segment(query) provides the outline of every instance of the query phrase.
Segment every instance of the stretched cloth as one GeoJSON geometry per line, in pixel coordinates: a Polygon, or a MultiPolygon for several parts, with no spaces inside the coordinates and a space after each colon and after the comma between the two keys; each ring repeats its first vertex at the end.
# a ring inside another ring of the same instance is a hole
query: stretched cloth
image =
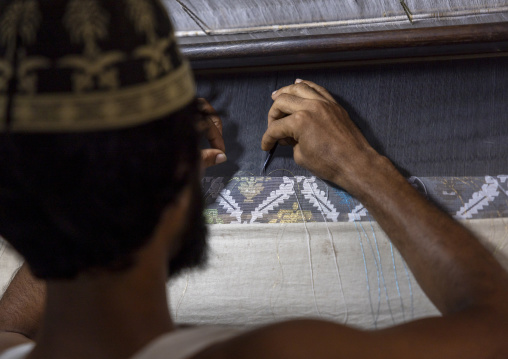
{"type": "MultiPolygon", "coordinates": [[[[376,150],[390,158],[406,177],[415,176],[479,176],[505,174],[508,170],[508,68],[508,58],[493,58],[468,60],[331,69],[314,69],[310,70],[203,75],[197,77],[199,96],[212,99],[212,103],[219,112],[224,124],[224,133],[228,162],[207,170],[207,176],[231,178],[238,174],[259,176],[266,155],[260,148],[261,138],[267,126],[267,114],[272,104],[271,93],[275,90],[293,83],[296,78],[311,80],[328,89],[343,106],[376,150]]],[[[291,172],[273,172],[271,176],[311,175],[293,162],[291,147],[279,146],[272,161],[267,170],[267,176],[274,170],[283,169],[291,172]]]]}
{"type": "MultiPolygon", "coordinates": [[[[366,328],[382,327],[424,316],[436,315],[437,311],[419,288],[407,267],[379,227],[357,202],[339,189],[329,187],[293,163],[290,148],[279,147],[266,177],[258,178],[265,155],[258,147],[266,125],[266,115],[272,103],[270,95],[275,89],[291,83],[298,77],[312,80],[326,87],[343,103],[353,119],[376,149],[390,158],[407,177],[416,176],[412,184],[479,235],[504,266],[508,268],[507,182],[508,160],[508,58],[496,58],[419,64],[380,66],[365,68],[273,72],[258,74],[200,75],[197,79],[199,94],[212,100],[223,119],[228,162],[207,171],[203,184],[207,207],[205,214],[210,226],[211,259],[206,271],[185,274],[170,284],[170,306],[177,323],[212,323],[234,325],[256,324],[296,317],[320,317],[366,328]],[[257,208],[277,190],[286,190],[287,199],[276,205],[257,208]]],[[[3,242],[0,246],[0,284],[5,286],[19,262],[3,242]]]]}
{"type": "MultiPolygon", "coordinates": [[[[226,183],[223,178],[204,178],[203,183],[207,207],[205,214],[210,230],[210,261],[207,270],[183,274],[170,283],[168,289],[172,313],[177,323],[231,325],[235,326],[254,325],[298,317],[311,317],[327,319],[364,328],[379,328],[426,316],[437,315],[437,311],[419,287],[403,259],[365,208],[351,196],[312,177],[287,177],[259,178],[240,177],[226,183]]],[[[503,266],[508,270],[508,176],[489,176],[485,177],[441,178],[413,178],[409,181],[424,195],[434,201],[478,235],[503,266]]],[[[0,286],[5,287],[20,261],[4,242],[0,242],[0,286]]]]}

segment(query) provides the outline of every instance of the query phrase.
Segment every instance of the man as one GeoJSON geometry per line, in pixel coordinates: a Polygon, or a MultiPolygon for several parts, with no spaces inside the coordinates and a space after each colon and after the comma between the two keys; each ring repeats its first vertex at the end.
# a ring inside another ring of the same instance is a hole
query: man
{"type": "Polygon", "coordinates": [[[25,258],[27,263],[14,278],[0,304],[0,358],[199,358],[508,358],[508,275],[471,233],[423,199],[396,170],[390,162],[370,146],[344,110],[325,89],[311,82],[300,80],[275,92],[261,148],[268,151],[278,140],[293,145],[295,162],[350,192],[367,207],[403,255],[419,283],[444,316],[420,320],[378,331],[363,331],[325,321],[302,320],[279,323],[242,333],[218,328],[176,328],[171,319],[166,300],[166,279],[183,269],[203,264],[206,246],[199,187],[200,163],[197,132],[205,131],[213,147],[202,155],[208,164],[225,159],[220,121],[207,103],[196,104],[187,64],[179,57],[167,17],[157,1],[127,1],[61,0],[52,2],[15,0],[2,3],[0,24],[3,46],[0,56],[14,71],[4,73],[2,128],[0,140],[0,231],[25,258]],[[29,60],[38,66],[36,82],[19,68],[29,60]],[[31,277],[30,271],[46,282],[31,277]]]}

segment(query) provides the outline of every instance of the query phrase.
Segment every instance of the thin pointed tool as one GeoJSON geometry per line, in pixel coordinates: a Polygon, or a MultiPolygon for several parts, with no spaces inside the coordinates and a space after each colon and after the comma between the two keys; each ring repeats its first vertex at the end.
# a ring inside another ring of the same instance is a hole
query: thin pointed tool
{"type": "Polygon", "coordinates": [[[261,175],[265,175],[266,173],[266,169],[270,163],[273,158],[274,153],[278,145],[278,143],[277,141],[269,152],[268,150],[268,153],[262,169],[261,174],[261,175]]]}

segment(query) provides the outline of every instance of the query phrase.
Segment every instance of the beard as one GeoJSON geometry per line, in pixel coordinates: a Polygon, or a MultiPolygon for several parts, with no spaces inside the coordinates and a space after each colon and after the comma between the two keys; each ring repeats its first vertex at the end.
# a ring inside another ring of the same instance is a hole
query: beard
{"type": "Polygon", "coordinates": [[[192,182],[191,187],[192,192],[191,197],[191,205],[189,209],[188,218],[185,228],[180,238],[180,248],[177,254],[169,260],[168,271],[168,278],[173,278],[184,271],[196,268],[202,268],[206,265],[208,257],[207,228],[205,223],[205,219],[203,215],[204,209],[204,201],[199,181],[196,177],[192,182]]]}

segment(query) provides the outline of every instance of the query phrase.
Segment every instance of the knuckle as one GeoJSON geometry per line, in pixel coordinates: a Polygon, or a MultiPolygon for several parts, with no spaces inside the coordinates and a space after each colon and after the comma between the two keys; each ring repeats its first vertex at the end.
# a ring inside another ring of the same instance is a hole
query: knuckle
{"type": "Polygon", "coordinates": [[[305,158],[299,149],[295,149],[293,156],[294,158],[295,163],[299,165],[299,166],[306,167],[305,164],[305,158]]]}
{"type": "Polygon", "coordinates": [[[309,102],[308,107],[309,111],[314,112],[320,112],[323,110],[323,106],[324,102],[322,101],[318,101],[314,100],[309,102]]]}
{"type": "Polygon", "coordinates": [[[278,103],[277,104],[281,102],[286,101],[291,98],[291,95],[286,92],[285,92],[281,94],[280,94],[274,102],[274,103],[278,103]]]}
{"type": "Polygon", "coordinates": [[[306,84],[302,82],[292,85],[293,88],[297,90],[304,90],[308,88],[309,86],[306,84]]]}
{"type": "Polygon", "coordinates": [[[307,111],[299,111],[294,114],[294,119],[295,125],[299,127],[304,125],[308,120],[310,116],[309,112],[307,111]]]}
{"type": "Polygon", "coordinates": [[[281,88],[277,91],[279,95],[279,96],[287,92],[289,88],[289,86],[285,86],[281,88]]]}

